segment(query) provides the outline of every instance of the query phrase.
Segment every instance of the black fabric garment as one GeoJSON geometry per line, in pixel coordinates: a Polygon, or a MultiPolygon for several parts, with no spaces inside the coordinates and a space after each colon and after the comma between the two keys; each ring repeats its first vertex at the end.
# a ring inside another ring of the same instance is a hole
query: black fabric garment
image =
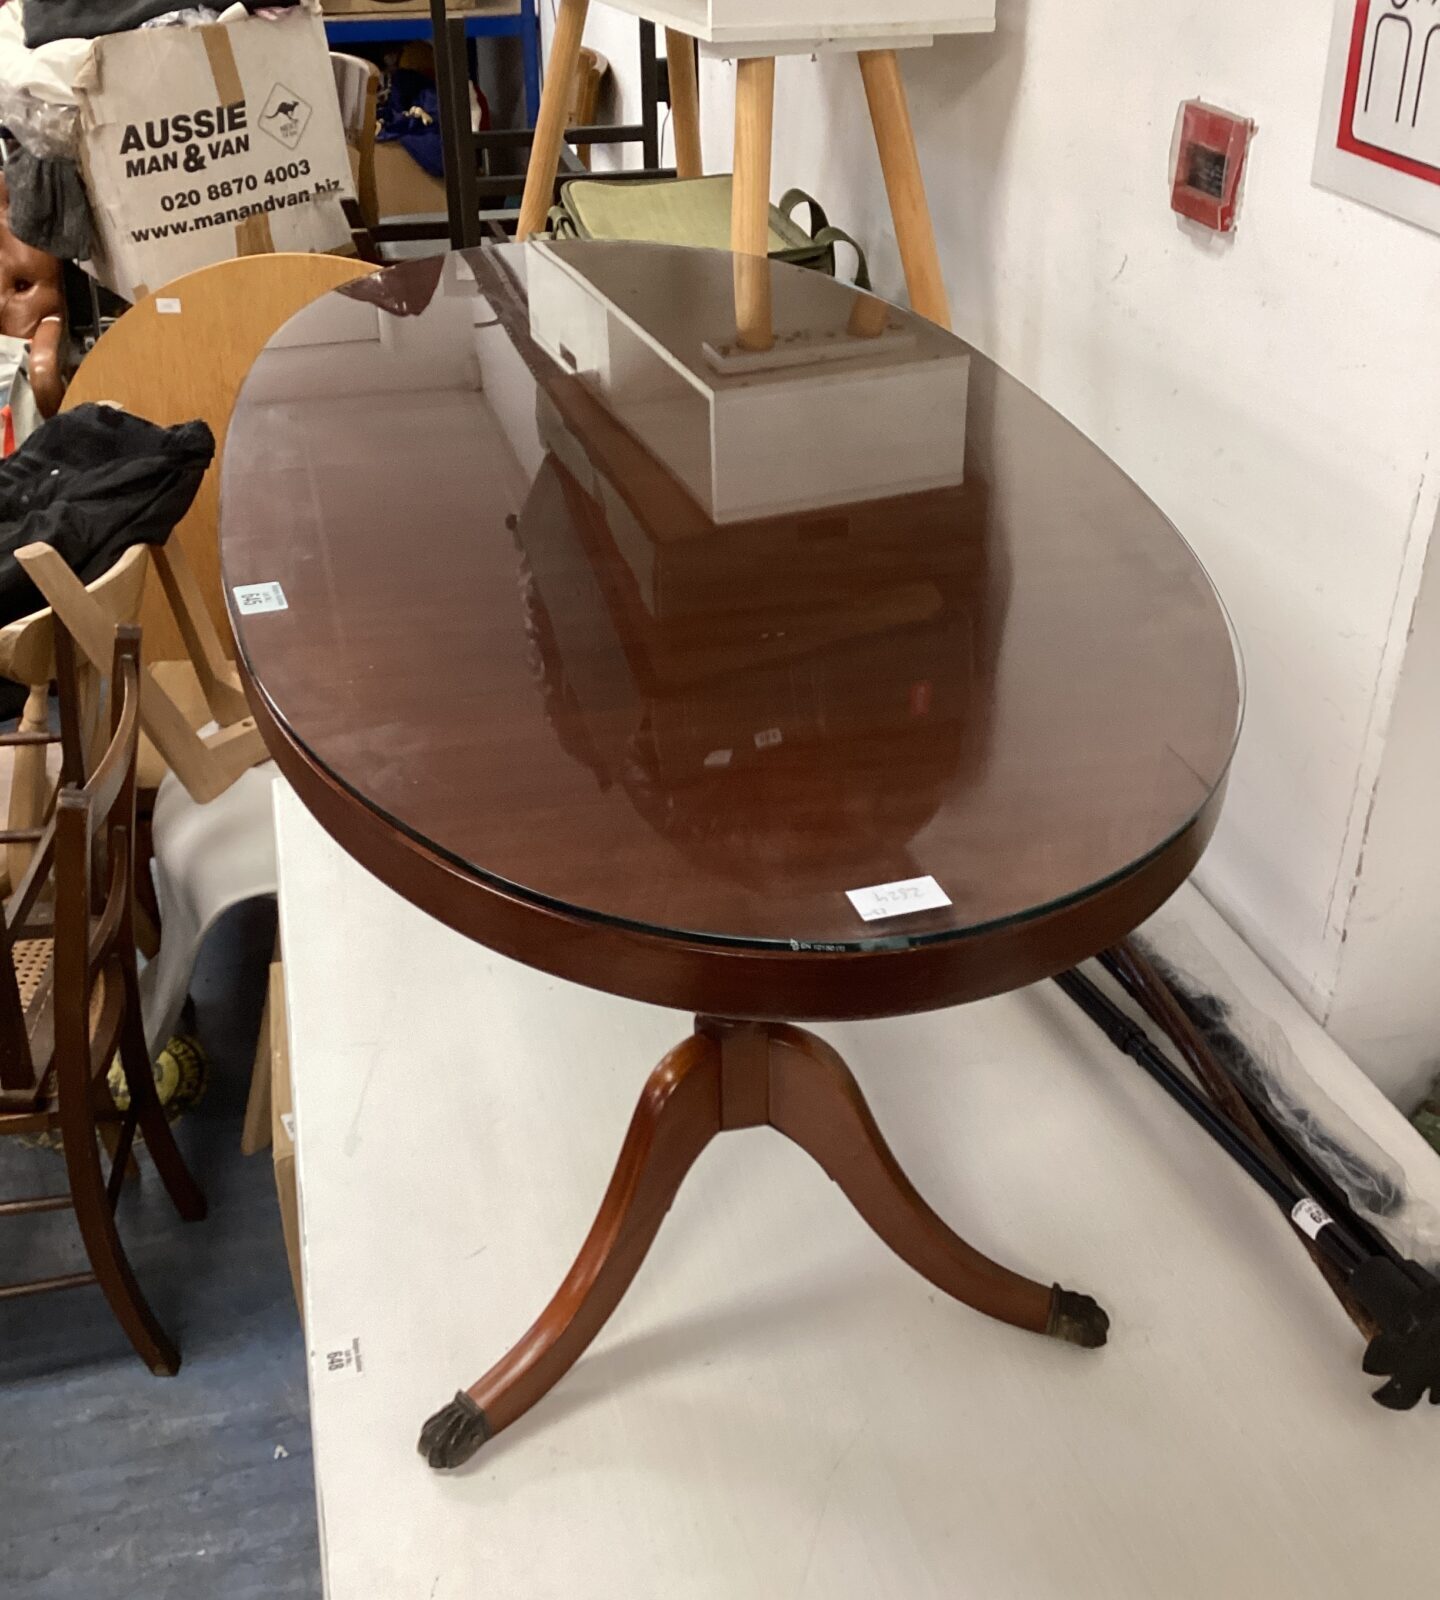
{"type": "Polygon", "coordinates": [[[93,221],[89,202],[76,163],[65,159],[42,160],[17,144],[10,148],[4,170],[10,203],[9,220],[12,233],[22,242],[61,259],[79,261],[87,259],[93,251],[93,221]]]}
{"type": "Polygon", "coordinates": [[[133,29],[154,17],[176,8],[177,0],[23,0],[24,41],[29,48],[66,38],[92,38],[133,29]]]}
{"type": "MultiPolygon", "coordinates": [[[[155,17],[179,8],[184,0],[24,0],[24,41],[29,48],[60,39],[75,38],[88,39],[135,29],[155,17]]],[[[294,4],[297,0],[244,0],[249,10],[268,4],[283,6],[294,4]]]]}
{"type": "Polygon", "coordinates": [[[0,627],[42,608],[46,604],[15,559],[13,551],[35,541],[51,544],[85,583],[92,582],[112,566],[124,550],[137,543],[162,544],[188,510],[216,450],[210,427],[200,420],[166,429],[112,407],[86,404],[43,423],[0,468],[0,627]]]}

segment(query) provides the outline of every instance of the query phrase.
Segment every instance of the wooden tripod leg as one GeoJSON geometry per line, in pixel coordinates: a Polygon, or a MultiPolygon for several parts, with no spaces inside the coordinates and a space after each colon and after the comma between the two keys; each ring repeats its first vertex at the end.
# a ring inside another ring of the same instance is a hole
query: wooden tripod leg
{"type": "Polygon", "coordinates": [[[703,177],[698,80],[695,42],[690,36],[672,29],[666,29],[667,62],[674,121],[677,175],[681,180],[703,177]]]}
{"type": "Polygon", "coordinates": [[[732,204],[732,250],[734,254],[737,334],[741,348],[763,352],[774,346],[771,268],[768,258],[775,82],[775,58],[743,58],[737,65],[734,178],[732,204]]]}
{"type": "Polygon", "coordinates": [[[770,1028],[769,1124],[809,1153],[840,1188],[870,1226],[895,1253],[942,1291],[983,1313],[1015,1326],[1091,1348],[1105,1344],[1109,1317],[1091,1298],[1024,1278],[977,1252],[948,1227],[915,1190],[886,1144],[852,1073],[838,1054],[818,1038],[794,1027],[770,1028]]]}
{"type": "Polygon", "coordinates": [[[859,51],[859,60],[912,305],[919,314],[948,329],[951,325],[947,295],[899,60],[894,50],[859,51]]]}
{"type": "MultiPolygon", "coordinates": [[[[44,827],[54,787],[48,776],[46,762],[47,747],[43,745],[24,745],[16,748],[11,756],[11,789],[8,818],[0,818],[0,830],[37,831],[44,827]]],[[[49,726],[49,698],[47,685],[31,687],[17,731],[22,734],[45,733],[49,726]]],[[[5,845],[9,884],[16,887],[25,876],[35,849],[34,843],[24,842],[5,845]]]]}
{"type": "Polygon", "coordinates": [[[554,199],[554,189],[566,127],[571,111],[589,0],[561,0],[548,63],[540,113],[535,130],[516,238],[522,241],[543,230],[554,199]]]}
{"type": "Polygon", "coordinates": [[[528,1333],[488,1373],[426,1423],[418,1447],[432,1468],[443,1469],[461,1467],[486,1441],[521,1417],[557,1383],[594,1340],[633,1281],[689,1169],[720,1129],[720,1049],[713,1041],[695,1035],[670,1054],[653,1073],[633,1119],[618,1164],[593,1228],[562,1287],[528,1333]]]}

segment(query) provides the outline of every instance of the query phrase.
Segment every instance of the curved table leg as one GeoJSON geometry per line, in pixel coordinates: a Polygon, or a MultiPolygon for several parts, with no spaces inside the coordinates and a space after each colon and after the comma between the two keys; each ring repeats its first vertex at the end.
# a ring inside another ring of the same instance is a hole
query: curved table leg
{"type": "Polygon", "coordinates": [[[795,1027],[776,1027],[771,1030],[769,1123],[812,1156],[844,1193],[875,1233],[904,1261],[946,1294],[997,1320],[1091,1349],[1106,1343],[1109,1317],[1091,1297],[1030,1280],[992,1261],[964,1241],[927,1204],[905,1174],[884,1139],[854,1077],[840,1055],[819,1038],[795,1027]]]}
{"type": "Polygon", "coordinates": [[[488,1439],[518,1419],[559,1381],[596,1337],[633,1281],[690,1167],[720,1129],[720,1049],[710,1040],[696,1035],[670,1054],[652,1074],[631,1124],[620,1159],[597,1218],[572,1269],[552,1301],[520,1342],[478,1381],[425,1424],[418,1448],[433,1468],[454,1468],[468,1460],[488,1439]]]}
{"type": "Polygon", "coordinates": [[[786,1026],[701,1019],[696,1034],[664,1060],[647,1083],[598,1217],[571,1271],[548,1307],[520,1342],[481,1379],[425,1423],[418,1449],[434,1469],[461,1467],[490,1438],[518,1419],[559,1381],[598,1335],[635,1277],[688,1171],[717,1132],[771,1126],[796,1143],[820,1164],[884,1242],[939,1289],[975,1309],[1010,1324],[1092,1349],[1106,1342],[1107,1314],[1089,1297],[1026,1279],[976,1252],[933,1212],[910,1183],[883,1138],[852,1074],[837,1053],[809,1032],[786,1026]]]}

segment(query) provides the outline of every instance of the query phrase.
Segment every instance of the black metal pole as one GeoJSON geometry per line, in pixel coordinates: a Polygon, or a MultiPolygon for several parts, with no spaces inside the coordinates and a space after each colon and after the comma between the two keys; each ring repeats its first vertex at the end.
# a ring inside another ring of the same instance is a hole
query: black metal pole
{"type": "MultiPolygon", "coordinates": [[[[1136,1061],[1265,1191],[1299,1229],[1296,1212],[1304,1203],[1328,1218],[1322,1207],[1297,1189],[1241,1131],[1234,1127],[1156,1047],[1145,1032],[1120,1011],[1089,978],[1075,970],[1054,979],[1063,992],[1101,1029],[1116,1047],[1136,1061]]],[[[1332,1218],[1310,1235],[1329,1258],[1349,1274],[1369,1254],[1332,1218]]]]}
{"type": "Polygon", "coordinates": [[[1128,1017],[1084,974],[1073,970],[1055,978],[1057,985],[1105,1034],[1116,1047],[1137,1062],[1208,1133],[1287,1214],[1293,1226],[1315,1242],[1315,1246],[1347,1275],[1349,1290],[1381,1329],[1366,1350],[1364,1371],[1389,1378],[1373,1398],[1390,1409],[1410,1409],[1429,1391],[1432,1403],[1440,1404],[1440,1281],[1420,1264],[1368,1252],[1347,1229],[1293,1183],[1157,1049],[1145,1031],[1128,1017]]]}
{"type": "Polygon", "coordinates": [[[659,108],[661,96],[656,26],[651,22],[640,22],[640,37],[642,96],[643,151],[645,168],[654,169],[660,167],[660,127],[659,108]]]}

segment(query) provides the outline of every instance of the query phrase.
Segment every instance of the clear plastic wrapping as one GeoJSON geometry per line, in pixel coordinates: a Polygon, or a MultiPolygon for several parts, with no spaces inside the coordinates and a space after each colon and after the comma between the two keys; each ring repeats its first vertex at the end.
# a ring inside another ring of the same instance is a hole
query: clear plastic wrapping
{"type": "Polygon", "coordinates": [[[1440,1269],[1440,1211],[1413,1192],[1402,1163],[1385,1151],[1327,1096],[1304,1067],[1280,1026],[1237,995],[1222,969],[1197,938],[1174,926],[1165,930],[1163,950],[1149,943],[1146,950],[1245,1094],[1268,1109],[1278,1125],[1317,1170],[1346,1197],[1357,1214],[1401,1253],[1433,1269],[1440,1269]]]}
{"type": "Polygon", "coordinates": [[[24,148],[39,159],[76,159],[79,142],[79,112],[77,106],[56,104],[39,100],[27,91],[0,79],[0,127],[5,127],[24,148]]]}

